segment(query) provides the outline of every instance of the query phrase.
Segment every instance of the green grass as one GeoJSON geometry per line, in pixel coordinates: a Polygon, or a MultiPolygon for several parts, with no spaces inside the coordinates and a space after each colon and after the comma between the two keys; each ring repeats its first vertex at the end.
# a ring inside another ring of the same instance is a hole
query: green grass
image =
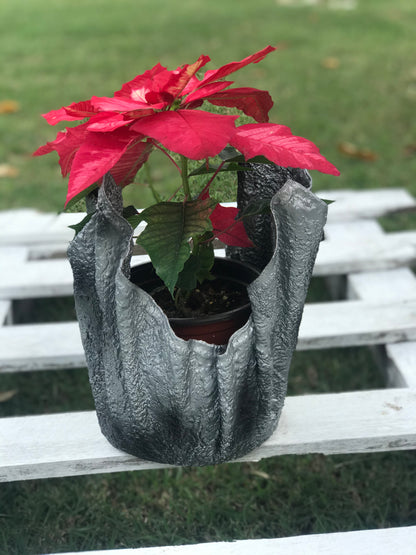
{"type": "MultiPolygon", "coordinates": [[[[94,95],[109,95],[124,82],[160,61],[170,69],[206,53],[213,58],[213,67],[245,56],[269,44],[282,44],[282,50],[234,75],[237,83],[270,90],[275,102],[271,120],[291,126],[295,133],[312,139],[342,172],[340,179],[314,173],[314,188],[351,188],[406,187],[415,195],[416,156],[409,146],[415,144],[413,121],[416,98],[416,68],[414,60],[414,34],[416,10],[413,0],[362,0],[355,11],[335,11],[324,7],[294,8],[278,6],[274,0],[241,0],[237,2],[186,0],[180,3],[163,0],[4,0],[0,5],[0,51],[2,72],[0,100],[11,99],[20,102],[20,112],[0,116],[0,163],[15,166],[20,172],[17,178],[0,178],[0,209],[28,206],[55,212],[62,208],[67,189],[54,155],[33,159],[30,154],[40,145],[56,136],[39,114],[94,95]],[[378,154],[374,162],[348,158],[337,149],[343,140],[378,154]],[[326,69],[321,62],[331,56],[339,60],[338,69],[326,69]]],[[[189,543],[407,525],[416,523],[415,452],[333,456],[280,456],[254,464],[234,464],[198,469],[179,469],[20,482],[0,485],[0,553],[16,554],[189,543]]],[[[0,391],[17,391],[9,401],[0,403],[0,416],[6,416],[93,409],[86,369],[0,376],[0,391]]],[[[296,353],[290,375],[289,394],[320,393],[382,387],[382,381],[368,350],[361,348],[296,353]]],[[[68,298],[19,304],[15,310],[20,322],[73,319],[73,309],[68,298]]],[[[157,182],[163,191],[175,187],[169,168],[158,159],[154,163],[157,182]]],[[[151,197],[145,188],[129,187],[128,200],[144,206],[151,197]]],[[[387,229],[414,226],[414,218],[402,215],[384,222],[387,229]]],[[[313,280],[309,300],[326,300],[321,280],[313,280]]]]}
{"type": "Polygon", "coordinates": [[[410,452],[392,455],[377,454],[336,457],[309,456],[305,457],[283,457],[254,464],[233,464],[197,469],[182,469],[59,479],[10,484],[3,493],[2,499],[6,507],[0,537],[5,553],[16,555],[55,551],[116,548],[149,545],[164,545],[225,540],[287,536],[294,533],[310,533],[408,525],[414,523],[415,513],[414,481],[407,470],[415,461],[410,452]],[[23,521],[18,527],[13,522],[10,515],[23,521]],[[414,494],[412,499],[406,488],[414,494]]]}
{"type": "MultiPolygon", "coordinates": [[[[235,74],[236,83],[270,90],[275,102],[271,120],[291,126],[294,132],[314,140],[324,153],[343,173],[338,179],[314,172],[315,188],[374,187],[408,187],[415,193],[416,156],[409,146],[415,143],[413,119],[416,96],[416,77],[413,53],[416,12],[413,0],[369,0],[358,2],[358,9],[350,11],[330,10],[323,7],[295,8],[278,6],[274,0],[228,2],[195,0],[175,3],[164,0],[119,0],[3,0],[0,9],[0,45],[2,73],[0,99],[17,100],[22,108],[16,114],[0,115],[0,162],[13,165],[21,172],[17,178],[0,178],[0,207],[34,206],[44,210],[61,210],[66,193],[66,181],[61,178],[55,154],[35,159],[30,155],[38,146],[55,137],[56,129],[49,127],[39,114],[69,103],[96,95],[111,95],[121,84],[160,61],[170,68],[193,61],[203,52],[211,56],[214,67],[243,57],[269,44],[280,44],[282,49],[266,58],[260,65],[252,65],[235,74]],[[348,158],[337,150],[341,141],[353,142],[358,148],[369,148],[379,157],[372,162],[348,158]],[[321,62],[332,56],[340,60],[338,69],[326,69],[321,62]]],[[[150,198],[148,192],[137,186],[127,194],[139,204],[146,204],[150,198]]],[[[176,187],[163,167],[158,174],[162,187],[176,187]]]]}

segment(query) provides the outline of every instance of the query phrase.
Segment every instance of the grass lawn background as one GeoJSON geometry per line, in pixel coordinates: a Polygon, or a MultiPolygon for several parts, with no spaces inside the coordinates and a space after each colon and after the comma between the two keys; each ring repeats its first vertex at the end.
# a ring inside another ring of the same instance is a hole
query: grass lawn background
{"type": "MultiPolygon", "coordinates": [[[[416,7],[413,0],[357,0],[355,10],[330,9],[330,0],[309,7],[283,6],[275,0],[204,1],[128,0],[3,0],[0,6],[0,55],[1,63],[0,100],[15,100],[21,108],[16,113],[0,114],[0,165],[15,167],[19,175],[0,178],[0,209],[31,206],[44,211],[61,211],[67,190],[54,154],[32,159],[31,152],[56,135],[57,128],[50,128],[39,114],[81,99],[112,94],[122,83],[160,62],[171,69],[194,60],[202,53],[212,56],[212,68],[242,58],[270,44],[282,47],[258,65],[249,66],[232,76],[236,84],[270,90],[275,103],[270,120],[290,126],[294,133],[312,139],[343,174],[338,179],[313,172],[314,189],[404,187],[415,195],[416,145],[414,118],[416,99],[416,68],[415,49],[416,7]],[[347,155],[344,143],[352,143],[362,157],[347,155]]],[[[180,469],[30,481],[0,485],[0,553],[27,554],[118,547],[130,547],[278,536],[416,524],[415,453],[403,452],[371,455],[279,457],[253,464],[234,464],[198,469],[180,469]]],[[[43,372],[0,376],[0,391],[18,390],[13,398],[0,404],[0,416],[93,409],[85,368],[73,371],[43,372]]],[[[296,353],[290,379],[289,394],[351,390],[381,387],[382,381],[367,349],[356,349],[296,353]]],[[[20,321],[73,318],[72,300],[56,299],[21,309],[20,321]]],[[[139,185],[129,188],[128,200],[143,206],[151,199],[147,188],[139,185]]],[[[169,169],[163,165],[154,167],[160,190],[175,188],[169,169]]],[[[314,279],[309,300],[325,299],[322,283],[314,279]]],[[[411,216],[400,219],[400,225],[413,226],[411,216]]]]}
{"type": "MultiPolygon", "coordinates": [[[[246,67],[232,76],[238,85],[269,89],[275,103],[270,116],[272,121],[291,126],[294,133],[312,139],[343,174],[338,179],[314,172],[315,188],[378,187],[415,187],[412,177],[416,171],[415,141],[413,121],[416,98],[416,62],[414,57],[416,8],[412,0],[369,0],[357,2],[356,10],[335,10],[325,7],[326,3],[310,8],[282,7],[274,0],[241,0],[233,2],[186,0],[179,3],[162,0],[46,0],[3,0],[0,6],[0,51],[2,72],[0,98],[19,101],[20,112],[0,116],[0,164],[10,164],[20,172],[17,178],[0,178],[0,207],[33,206],[43,210],[61,210],[66,192],[66,180],[62,179],[55,154],[33,159],[30,154],[40,145],[54,138],[61,126],[51,127],[39,115],[77,100],[112,94],[124,82],[160,62],[170,68],[195,61],[201,53],[210,54],[213,69],[232,60],[238,60],[270,44],[281,46],[281,51],[271,54],[259,64],[246,67]],[[372,162],[348,157],[337,150],[340,142],[351,142],[359,149],[370,149],[378,159],[372,162]],[[330,70],[332,58],[340,65],[330,70]]],[[[137,203],[145,203],[148,197],[142,199],[143,187],[136,187],[137,203]]]]}

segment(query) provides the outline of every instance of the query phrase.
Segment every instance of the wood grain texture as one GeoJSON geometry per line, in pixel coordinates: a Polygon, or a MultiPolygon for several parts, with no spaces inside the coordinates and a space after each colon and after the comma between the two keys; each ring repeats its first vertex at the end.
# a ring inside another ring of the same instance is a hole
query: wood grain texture
{"type": "MultiPolygon", "coordinates": [[[[362,301],[346,301],[322,303],[313,303],[305,305],[302,321],[300,326],[297,349],[302,350],[392,343],[406,341],[416,341],[416,299],[408,301],[379,303],[362,301]]],[[[72,368],[85,366],[85,359],[77,322],[61,322],[48,324],[30,324],[0,327],[0,372],[6,372],[72,368]]]]}
{"type": "MultiPolygon", "coordinates": [[[[254,461],[278,455],[318,453],[329,454],[374,452],[412,449],[416,447],[416,393],[406,389],[384,390],[300,396],[287,398],[277,430],[261,447],[239,460],[254,461]]],[[[168,465],[143,461],[113,448],[100,432],[94,411],[23,417],[3,418],[0,422],[0,481],[7,481],[111,472],[126,470],[141,470],[167,467],[168,465]]]]}
{"type": "Polygon", "coordinates": [[[67,242],[72,239],[74,232],[68,226],[78,223],[86,215],[81,213],[44,214],[35,210],[24,209],[4,212],[0,213],[0,224],[2,231],[0,238],[0,245],[11,245],[16,246],[21,245],[25,246],[48,242],[48,243],[67,242]]]}
{"type": "MultiPolygon", "coordinates": [[[[73,232],[68,226],[78,223],[86,214],[78,213],[44,214],[30,208],[0,212],[0,227],[2,231],[0,238],[0,245],[34,245],[38,243],[53,243],[72,240],[73,232]]],[[[416,203],[412,196],[405,189],[396,188],[392,189],[358,191],[346,190],[324,191],[315,193],[322,198],[335,201],[329,207],[328,221],[334,221],[375,218],[395,211],[415,208],[416,203]]],[[[234,203],[223,203],[228,206],[234,203]]]]}
{"type": "MultiPolygon", "coordinates": [[[[397,305],[404,301],[416,298],[416,276],[409,268],[405,267],[392,270],[364,272],[349,274],[347,278],[347,298],[380,303],[391,302],[397,305]]],[[[385,350],[380,349],[374,353],[385,374],[388,387],[405,387],[416,388],[416,342],[391,343],[386,341],[385,350]]],[[[341,225],[330,227],[330,235],[340,237],[342,233],[347,233],[351,237],[359,239],[363,237],[363,230],[356,221],[345,225],[341,232],[341,225]]],[[[377,222],[368,222],[365,231],[365,245],[374,239],[384,241],[388,236],[377,222]]],[[[396,235],[400,239],[402,232],[396,235]]]]}
{"type": "Polygon", "coordinates": [[[341,190],[316,192],[323,199],[335,201],[329,206],[328,217],[328,222],[334,222],[375,218],[397,211],[415,208],[416,204],[414,199],[410,193],[404,189],[392,188],[393,189],[373,190],[341,190]]]}
{"type": "Polygon", "coordinates": [[[382,234],[375,237],[364,236],[354,237],[346,233],[342,238],[323,241],[320,246],[314,270],[314,276],[345,274],[356,272],[381,270],[409,265],[413,264],[416,260],[416,232],[382,234]]]}
{"type": "Polygon", "coordinates": [[[398,387],[408,387],[416,390],[416,342],[403,342],[405,343],[390,344],[386,346],[387,364],[387,371],[390,376],[390,383],[395,385],[398,387]]]}
{"type": "MultiPolygon", "coordinates": [[[[362,235],[354,237],[352,233],[348,233],[347,226],[342,226],[342,234],[338,224],[336,238],[326,240],[321,243],[314,269],[314,276],[329,276],[357,272],[381,270],[412,265],[416,260],[416,232],[394,233],[368,237],[363,241],[362,235]]],[[[37,259],[44,255],[53,256],[54,252],[53,246],[38,245],[30,250],[28,254],[29,261],[17,256],[13,257],[2,257],[2,252],[0,248],[0,260],[2,268],[0,275],[0,298],[11,298],[16,299],[73,295],[73,280],[70,266],[67,258],[47,259],[37,259]]],[[[144,255],[133,256],[132,266],[149,261],[148,256],[144,255]]],[[[329,233],[335,236],[335,227],[328,226],[329,233]]],[[[217,256],[224,256],[224,250],[220,249],[216,251],[217,256]]],[[[62,255],[62,247],[58,250],[62,255]]]]}
{"type": "Polygon", "coordinates": [[[12,302],[9,300],[0,300],[0,326],[11,323],[10,319],[11,315],[12,302]]]}

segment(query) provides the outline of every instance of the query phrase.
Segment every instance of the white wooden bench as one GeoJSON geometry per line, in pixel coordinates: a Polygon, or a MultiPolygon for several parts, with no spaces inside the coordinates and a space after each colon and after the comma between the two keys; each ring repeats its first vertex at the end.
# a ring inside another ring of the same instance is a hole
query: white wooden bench
{"type": "MultiPolygon", "coordinates": [[[[321,453],[325,454],[362,453],[415,449],[416,443],[416,279],[409,267],[416,262],[416,231],[385,233],[375,219],[390,212],[416,209],[416,202],[404,189],[365,191],[324,191],[321,197],[337,201],[329,206],[329,216],[314,272],[315,276],[326,276],[331,289],[337,290],[340,275],[346,276],[346,298],[341,301],[306,304],[297,349],[318,349],[339,346],[371,345],[386,376],[387,388],[378,390],[288,397],[277,430],[269,440],[241,460],[250,461],[285,454],[321,453]]],[[[13,325],[12,301],[18,299],[72,295],[72,275],[64,253],[73,233],[67,226],[80,220],[80,214],[41,214],[32,210],[0,212],[0,373],[72,368],[86,365],[76,322],[13,325]]],[[[0,420],[0,481],[8,481],[69,476],[130,470],[162,469],[163,465],[137,459],[112,447],[100,433],[95,411],[5,418],[0,420]]],[[[167,554],[248,553],[366,553],[416,553],[416,526],[379,530],[174,547],[132,549],[121,552],[145,555],[167,554]]],[[[147,257],[137,256],[135,263],[147,257]]],[[[110,550],[96,553],[119,553],[110,550]]]]}

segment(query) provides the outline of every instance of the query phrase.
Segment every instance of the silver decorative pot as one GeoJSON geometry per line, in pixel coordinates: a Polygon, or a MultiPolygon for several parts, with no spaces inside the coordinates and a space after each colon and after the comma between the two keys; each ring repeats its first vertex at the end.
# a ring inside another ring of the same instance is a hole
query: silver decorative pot
{"type": "Polygon", "coordinates": [[[149,294],[130,281],[129,276],[133,229],[122,216],[121,190],[107,174],[99,191],[94,215],[69,246],[68,253],[73,270],[75,303],[99,422],[104,436],[117,448],[144,459],[178,465],[210,465],[237,458],[256,448],[270,436],[276,427],[286,396],[288,371],[294,350],[306,295],[327,212],[327,206],[304,186],[289,178],[271,199],[271,218],[266,222],[272,242],[271,257],[258,277],[248,288],[252,311],[247,323],[235,332],[225,346],[212,345],[199,340],[182,340],[174,334],[165,315],[149,294]]]}

